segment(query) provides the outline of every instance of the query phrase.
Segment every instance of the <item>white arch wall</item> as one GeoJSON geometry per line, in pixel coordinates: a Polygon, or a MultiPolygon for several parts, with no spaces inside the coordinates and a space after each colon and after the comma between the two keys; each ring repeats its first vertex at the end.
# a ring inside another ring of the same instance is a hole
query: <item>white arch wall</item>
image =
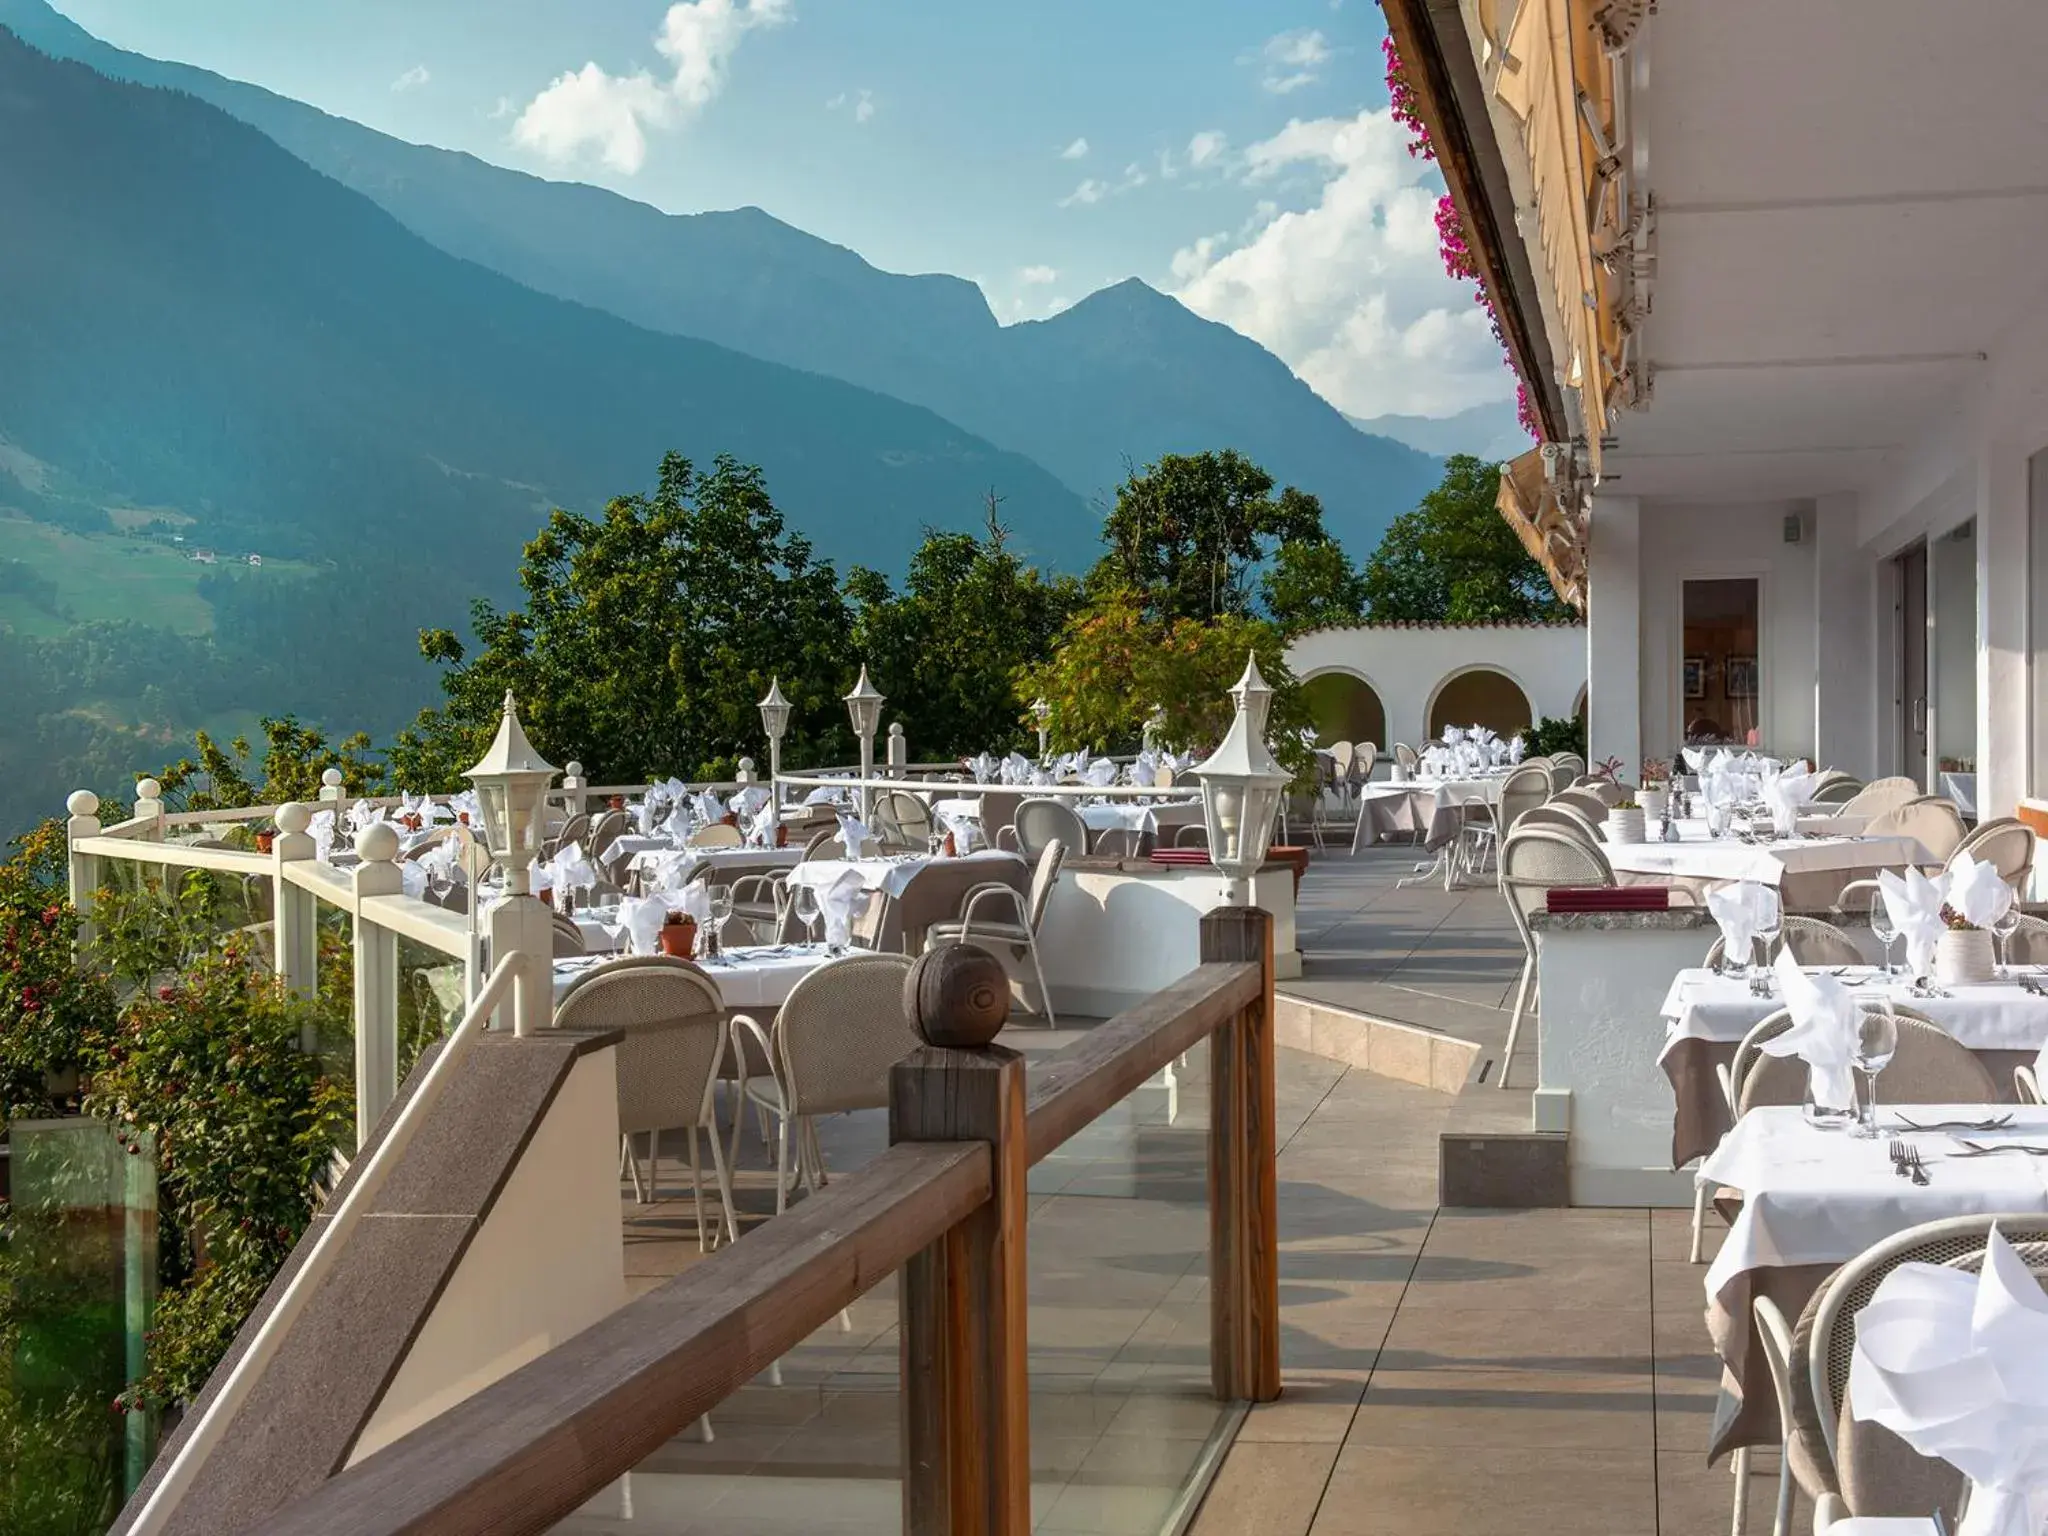
{"type": "Polygon", "coordinates": [[[1522,687],[1536,717],[1570,717],[1586,684],[1586,636],[1583,626],[1364,626],[1315,630],[1296,637],[1288,646],[1288,663],[1298,680],[1336,671],[1363,678],[1378,693],[1386,713],[1388,739],[1417,744],[1427,736],[1427,707],[1445,681],[1460,672],[1481,666],[1502,672],[1522,687]]]}

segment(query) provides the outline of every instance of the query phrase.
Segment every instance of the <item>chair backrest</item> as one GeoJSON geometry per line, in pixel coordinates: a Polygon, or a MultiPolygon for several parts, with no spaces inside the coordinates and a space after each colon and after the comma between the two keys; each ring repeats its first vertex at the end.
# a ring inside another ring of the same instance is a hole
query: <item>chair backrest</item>
{"type": "Polygon", "coordinates": [[[744,838],[738,829],[723,822],[711,822],[697,828],[687,838],[686,846],[696,848],[744,847],[744,838]]]}
{"type": "Polygon", "coordinates": [[[2006,941],[2007,960],[2015,964],[2048,964],[2048,920],[2022,915],[2016,928],[2006,941]]]}
{"type": "Polygon", "coordinates": [[[904,1009],[904,979],[913,961],[906,955],[858,952],[826,963],[797,981],[778,1013],[774,1034],[778,1069],[791,1114],[804,1115],[887,1107],[890,1067],[923,1044],[904,1009]]]}
{"type": "Polygon", "coordinates": [[[569,957],[580,956],[586,953],[586,942],[583,932],[573,920],[559,911],[551,911],[552,941],[552,955],[556,957],[569,957]]]}
{"type": "Polygon", "coordinates": [[[704,1118],[726,1046],[725,1007],[717,986],[697,965],[671,956],[644,956],[615,960],[576,979],[556,1006],[553,1022],[557,1029],[622,1031],[617,1066],[620,1130],[623,1134],[697,1124],[704,1118]]]}
{"type": "Polygon", "coordinates": [[[1579,771],[1570,763],[1560,758],[1551,758],[1544,763],[1553,795],[1571,787],[1579,771]]]}
{"type": "Polygon", "coordinates": [[[1066,853],[1065,843],[1055,837],[1041,849],[1033,873],[1026,900],[1026,914],[1028,925],[1035,935],[1039,928],[1066,853]]]}
{"type": "Polygon", "coordinates": [[[1550,803],[1570,808],[1581,813],[1589,823],[1596,826],[1607,818],[1608,804],[1592,788],[1569,788],[1554,795],[1550,803]]]}
{"type": "Polygon", "coordinates": [[[1626,799],[1634,798],[1636,792],[1634,787],[1616,779],[1610,778],[1598,778],[1589,788],[1605,807],[1611,808],[1626,799]]]}
{"type": "Polygon", "coordinates": [[[1843,813],[1875,817],[1897,808],[1919,797],[1922,792],[1916,781],[1908,777],[1896,776],[1876,780],[1867,784],[1843,804],[1843,813]]]}
{"type": "Polygon", "coordinates": [[[588,853],[594,862],[600,861],[613,842],[628,832],[631,823],[625,811],[607,810],[590,827],[588,837],[588,853]]]}
{"type": "Polygon", "coordinates": [[[922,799],[906,791],[887,790],[878,797],[875,804],[876,822],[886,841],[922,851],[926,850],[932,827],[930,811],[922,799]]]}
{"type": "Polygon", "coordinates": [[[1334,778],[1340,782],[1348,779],[1355,761],[1356,749],[1351,742],[1340,740],[1332,743],[1328,749],[1334,778]]]}
{"type": "Polygon", "coordinates": [[[1019,853],[1029,862],[1035,863],[1048,843],[1056,839],[1069,848],[1085,850],[1089,845],[1086,825],[1069,804],[1059,799],[1040,797],[1025,800],[1018,806],[1014,822],[1019,853]]]}
{"type": "Polygon", "coordinates": [[[1554,887],[1613,887],[1617,882],[1603,852],[1586,837],[1555,828],[1529,824],[1526,819],[1502,843],[1499,854],[1500,885],[1509,902],[1510,913],[1526,945],[1532,942],[1527,916],[1544,906],[1545,892],[1554,887]]]}
{"type": "Polygon", "coordinates": [[[2024,894],[2035,853],[2035,832],[2016,818],[2004,817],[1984,822],[1966,836],[1957,851],[1969,853],[1976,861],[1993,863],[2002,877],[2020,893],[2024,894]]]}
{"type": "MultiPolygon", "coordinates": [[[[1789,950],[1795,962],[1802,966],[1860,966],[1865,963],[1862,954],[1848,934],[1835,925],[1820,919],[1786,914],[1781,916],[1781,930],[1769,948],[1766,959],[1774,961],[1779,953],[1789,950]]],[[[1725,957],[1723,939],[1715,938],[1704,963],[1710,968],[1717,967],[1725,957]]]]}
{"type": "Polygon", "coordinates": [[[989,791],[979,796],[980,818],[983,837],[988,848],[997,848],[999,835],[1004,828],[1013,826],[1017,808],[1025,796],[1013,791],[989,791]]]}
{"type": "MultiPolygon", "coordinates": [[[[1896,1005],[1898,1047],[1880,1080],[1887,1102],[1918,1104],[1975,1104],[1991,1102],[2000,1096],[1988,1070],[1972,1052],[1924,1014],[1896,1005]]],[[[1737,1078],[1737,1104],[1744,1112],[1756,1103],[1793,1104],[1803,1102],[1807,1065],[1797,1057],[1760,1060],[1745,1082],[1737,1078]],[[1758,1098],[1748,1099],[1749,1084],[1757,1085],[1758,1098]]]]}
{"type": "Polygon", "coordinates": [[[552,859],[562,848],[583,842],[590,830],[589,816],[579,812],[568,817],[559,833],[544,842],[542,852],[547,859],[552,859]]]}
{"type": "Polygon", "coordinates": [[[1152,780],[1152,786],[1156,788],[1171,788],[1178,780],[1178,776],[1170,765],[1162,763],[1155,769],[1152,780]]]}
{"type": "Polygon", "coordinates": [[[1376,744],[1368,741],[1356,743],[1352,774],[1352,782],[1361,784],[1369,780],[1380,754],[1376,744]]]}
{"type": "Polygon", "coordinates": [[[810,838],[803,851],[801,862],[810,862],[822,860],[844,860],[848,855],[838,829],[835,825],[821,830],[810,838]]]}
{"type": "Polygon", "coordinates": [[[1521,827],[1542,827],[1577,837],[1589,846],[1597,847],[1599,843],[1598,833],[1582,812],[1573,805],[1549,801],[1523,811],[1516,824],[1521,827]]]}
{"type": "Polygon", "coordinates": [[[1175,828],[1172,846],[1177,848],[1196,847],[1206,848],[1208,844],[1208,833],[1206,825],[1201,823],[1191,823],[1175,828]]]}
{"type": "Polygon", "coordinates": [[[1923,796],[1873,818],[1864,827],[1869,835],[1895,835],[1915,838],[1934,860],[1945,864],[1962,842],[1966,832],[1960,813],[1951,801],[1941,797],[1923,796]]]}
{"type": "Polygon", "coordinates": [[[2026,1065],[2019,1065],[2012,1070],[2016,1099],[2018,1103],[2038,1105],[2048,1103],[2048,1099],[2044,1099],[2042,1087],[2035,1069],[2026,1065]]]}
{"type": "Polygon", "coordinates": [[[1567,752],[1553,755],[1552,760],[1554,765],[1567,769],[1572,778],[1586,774],[1588,766],[1583,756],[1577,753],[1567,752]]]}
{"type": "Polygon", "coordinates": [[[1108,828],[1093,834],[1093,843],[1087,852],[1095,859],[1138,860],[1147,858],[1157,843],[1156,834],[1128,828],[1108,828]]]}
{"type": "Polygon", "coordinates": [[[1549,798],[1550,788],[1547,765],[1526,762],[1512,770],[1502,782],[1498,818],[1500,829],[1503,833],[1512,828],[1524,813],[1544,803],[1549,798]]]}
{"type": "Polygon", "coordinates": [[[1411,773],[1418,767],[1419,759],[1415,749],[1405,743],[1396,742],[1392,748],[1395,762],[1411,773]]]}
{"type": "Polygon", "coordinates": [[[1813,804],[1846,807],[1864,787],[1860,780],[1844,775],[1821,784],[1809,791],[1808,800],[1813,804]]]}
{"type": "Polygon", "coordinates": [[[1762,1044],[1792,1027],[1789,1010],[1778,1009],[1750,1028],[1739,1044],[1730,1065],[1728,1083],[1732,1114],[1737,1117],[1758,1105],[1795,1105],[1803,1103],[1807,1081],[1804,1061],[1770,1056],[1761,1051],[1762,1044]]]}

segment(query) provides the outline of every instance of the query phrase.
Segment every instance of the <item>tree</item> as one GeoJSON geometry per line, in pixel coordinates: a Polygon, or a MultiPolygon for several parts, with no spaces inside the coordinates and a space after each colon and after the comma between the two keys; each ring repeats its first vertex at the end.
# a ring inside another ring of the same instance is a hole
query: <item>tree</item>
{"type": "Polygon", "coordinates": [[[1119,589],[1139,593],[1149,618],[1206,620],[1223,615],[1250,615],[1252,571],[1284,541],[1325,542],[1320,504],[1315,497],[1288,486],[1275,499],[1273,476],[1232,449],[1187,456],[1170,454],[1125,481],[1105,522],[1104,537],[1110,548],[1091,577],[1091,588],[1099,593],[1119,589]]]}
{"type": "Polygon", "coordinates": [[[1542,568],[1530,557],[1497,511],[1498,467],[1467,454],[1449,457],[1441,484],[1425,496],[1418,508],[1397,518],[1361,573],[1362,589],[1373,621],[1404,620],[1450,622],[1554,622],[1572,618],[1572,610],[1557,598],[1542,568]]]}
{"type": "Polygon", "coordinates": [[[525,549],[519,577],[526,607],[502,613],[482,602],[472,609],[479,650],[473,660],[450,630],[422,631],[422,653],[451,667],[441,680],[448,701],[400,734],[389,755],[393,781],[409,790],[450,788],[486,746],[509,688],[535,746],[558,764],[577,758],[595,782],[729,774],[740,755],[762,756],[758,701],[776,675],[795,708],[786,749],[792,762],[845,757],[851,749],[842,696],[856,671],[848,615],[832,565],[813,560],[808,540],[786,529],[758,470],[721,455],[706,475],[674,452],[662,460],[656,492],[615,498],[596,519],[559,509],[525,549]]]}
{"type": "Polygon", "coordinates": [[[874,684],[889,698],[888,715],[904,724],[914,758],[932,760],[1021,746],[1028,737],[1012,688],[1016,671],[1048,657],[1066,619],[1081,604],[1080,584],[1071,577],[1051,578],[1026,565],[1007,549],[1008,530],[998,520],[999,499],[991,492],[984,535],[929,530],[911,560],[902,593],[896,594],[882,574],[856,566],[846,581],[856,655],[868,664],[874,684]]]}
{"type": "Polygon", "coordinates": [[[1363,582],[1342,547],[1333,541],[1312,542],[1293,540],[1282,543],[1261,585],[1265,608],[1272,621],[1289,637],[1314,628],[1359,623],[1366,604],[1363,582]]]}

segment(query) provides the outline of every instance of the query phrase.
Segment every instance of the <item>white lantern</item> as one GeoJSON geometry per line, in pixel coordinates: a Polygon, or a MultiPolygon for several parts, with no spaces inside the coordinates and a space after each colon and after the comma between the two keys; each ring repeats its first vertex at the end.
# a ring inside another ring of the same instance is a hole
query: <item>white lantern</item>
{"type": "Polygon", "coordinates": [[[792,707],[779,690],[779,677],[771,678],[771,686],[767,695],[760,701],[758,706],[765,735],[771,743],[779,743],[786,734],[792,707]]]}
{"type": "Polygon", "coordinates": [[[499,731],[483,759],[464,774],[474,785],[483,817],[485,839],[492,858],[506,870],[508,896],[527,895],[529,862],[538,854],[543,806],[557,770],[543,760],[528,741],[518,718],[513,694],[507,690],[499,731]]]}
{"type": "Polygon", "coordinates": [[[1193,770],[1203,784],[1205,817],[1212,864],[1229,879],[1231,902],[1241,905],[1248,901],[1250,879],[1264,863],[1284,790],[1292,777],[1271,755],[1263,735],[1273,692],[1260,675],[1253,655],[1237,685],[1230,690],[1237,708],[1233,721],[1218,751],[1193,770]]]}
{"type": "Polygon", "coordinates": [[[1029,708],[1035,722],[1038,741],[1038,755],[1041,760],[1046,758],[1048,751],[1048,729],[1052,708],[1046,699],[1041,694],[1029,708]]]}
{"type": "Polygon", "coordinates": [[[860,738],[870,741],[878,733],[884,697],[871,683],[865,665],[863,665],[855,689],[844,698],[855,733],[860,738]]]}

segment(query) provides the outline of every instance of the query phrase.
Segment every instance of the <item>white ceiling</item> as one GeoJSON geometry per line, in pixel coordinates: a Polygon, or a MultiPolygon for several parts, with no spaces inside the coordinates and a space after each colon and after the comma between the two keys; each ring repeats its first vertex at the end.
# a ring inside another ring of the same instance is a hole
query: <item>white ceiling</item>
{"type": "Polygon", "coordinates": [[[1657,273],[1646,333],[1655,386],[1650,408],[1618,418],[1605,468],[1621,493],[1692,501],[1809,496],[1870,486],[1980,382],[2014,320],[2048,303],[2048,95],[2040,81],[2048,50],[2046,0],[1793,0],[1665,0],[1644,30],[1648,80],[1632,104],[1648,140],[1648,183],[1657,200],[1657,273]]]}

